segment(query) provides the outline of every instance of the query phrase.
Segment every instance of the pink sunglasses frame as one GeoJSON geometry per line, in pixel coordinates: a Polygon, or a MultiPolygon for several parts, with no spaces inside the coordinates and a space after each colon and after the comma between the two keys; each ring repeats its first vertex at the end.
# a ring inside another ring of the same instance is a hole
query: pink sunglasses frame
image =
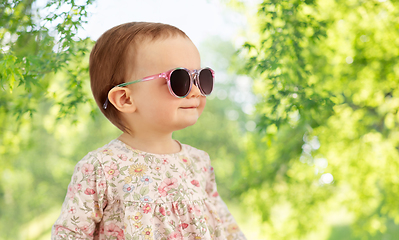
{"type": "MultiPolygon", "coordinates": [[[[198,70],[190,70],[185,68],[179,67],[180,68],[175,68],[165,72],[145,77],[141,79],[116,85],[110,89],[117,87],[124,87],[135,83],[153,80],[155,79],[162,78],[166,79],[168,86],[169,92],[174,96],[178,98],[184,98],[190,93],[193,83],[197,86],[200,91],[201,95],[206,96],[211,95],[209,94],[205,94],[199,83],[199,75],[202,70],[207,69],[211,71],[214,80],[215,76],[214,70],[208,67],[202,68],[198,70]],[[177,96],[173,91],[171,87],[170,80],[170,78],[172,74],[175,70],[184,70],[189,74],[190,78],[190,86],[188,91],[186,95],[182,96],[177,96]]],[[[108,97],[107,98],[103,105],[103,110],[107,109],[108,103],[109,102],[108,97]]],[[[211,91],[212,92],[213,88],[211,91]]]]}

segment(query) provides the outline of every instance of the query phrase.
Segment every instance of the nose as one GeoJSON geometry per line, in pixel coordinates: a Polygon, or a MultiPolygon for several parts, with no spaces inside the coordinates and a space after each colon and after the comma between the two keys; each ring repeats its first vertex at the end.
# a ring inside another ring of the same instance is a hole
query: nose
{"type": "Polygon", "coordinates": [[[198,87],[194,84],[193,84],[191,89],[189,93],[186,98],[196,98],[202,95],[201,94],[201,93],[198,87]]]}

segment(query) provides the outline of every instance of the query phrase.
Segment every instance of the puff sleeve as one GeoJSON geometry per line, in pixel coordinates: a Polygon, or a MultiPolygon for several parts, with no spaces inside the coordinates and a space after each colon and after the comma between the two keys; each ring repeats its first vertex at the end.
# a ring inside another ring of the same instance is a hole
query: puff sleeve
{"type": "Polygon", "coordinates": [[[76,165],[62,208],[61,213],[54,225],[52,229],[52,239],[93,239],[93,236],[97,235],[99,230],[99,224],[101,221],[103,214],[103,210],[107,204],[107,183],[104,172],[101,165],[94,155],[88,154],[80,161],[76,165]]]}

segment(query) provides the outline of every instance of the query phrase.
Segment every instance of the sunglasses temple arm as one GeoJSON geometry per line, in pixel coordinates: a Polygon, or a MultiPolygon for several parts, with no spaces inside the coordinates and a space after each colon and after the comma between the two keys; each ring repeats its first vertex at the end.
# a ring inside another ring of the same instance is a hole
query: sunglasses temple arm
{"type": "Polygon", "coordinates": [[[161,74],[157,74],[155,75],[149,76],[142,79],[137,80],[130,82],[120,84],[114,87],[122,87],[130,85],[135,83],[147,81],[155,79],[162,77],[165,77],[161,74]]]}
{"type": "Polygon", "coordinates": [[[139,81],[147,81],[159,78],[167,78],[166,74],[162,73],[160,74],[152,75],[144,78],[139,81]]]}
{"type": "MultiPolygon", "coordinates": [[[[114,87],[122,87],[130,85],[135,83],[147,81],[159,78],[166,78],[166,74],[162,73],[160,74],[152,75],[144,78],[142,79],[137,80],[130,82],[120,84],[114,87]]],[[[104,110],[107,109],[108,103],[109,101],[107,96],[107,98],[105,102],[104,101],[103,108],[104,110]]]]}
{"type": "Polygon", "coordinates": [[[103,105],[103,109],[106,110],[107,109],[108,101],[109,103],[108,96],[104,104],[103,105]]]}

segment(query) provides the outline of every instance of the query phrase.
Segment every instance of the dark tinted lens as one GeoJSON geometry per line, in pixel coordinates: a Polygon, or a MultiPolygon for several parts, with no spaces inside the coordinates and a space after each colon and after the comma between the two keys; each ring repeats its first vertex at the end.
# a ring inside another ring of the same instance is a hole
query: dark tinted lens
{"type": "Polygon", "coordinates": [[[188,92],[190,87],[190,77],[187,71],[183,69],[177,69],[172,72],[170,79],[170,83],[172,91],[178,96],[181,97],[185,96],[188,92]]]}
{"type": "Polygon", "coordinates": [[[202,90],[205,95],[209,95],[212,92],[214,83],[212,73],[210,69],[204,69],[200,72],[199,79],[199,83],[202,90]]]}

